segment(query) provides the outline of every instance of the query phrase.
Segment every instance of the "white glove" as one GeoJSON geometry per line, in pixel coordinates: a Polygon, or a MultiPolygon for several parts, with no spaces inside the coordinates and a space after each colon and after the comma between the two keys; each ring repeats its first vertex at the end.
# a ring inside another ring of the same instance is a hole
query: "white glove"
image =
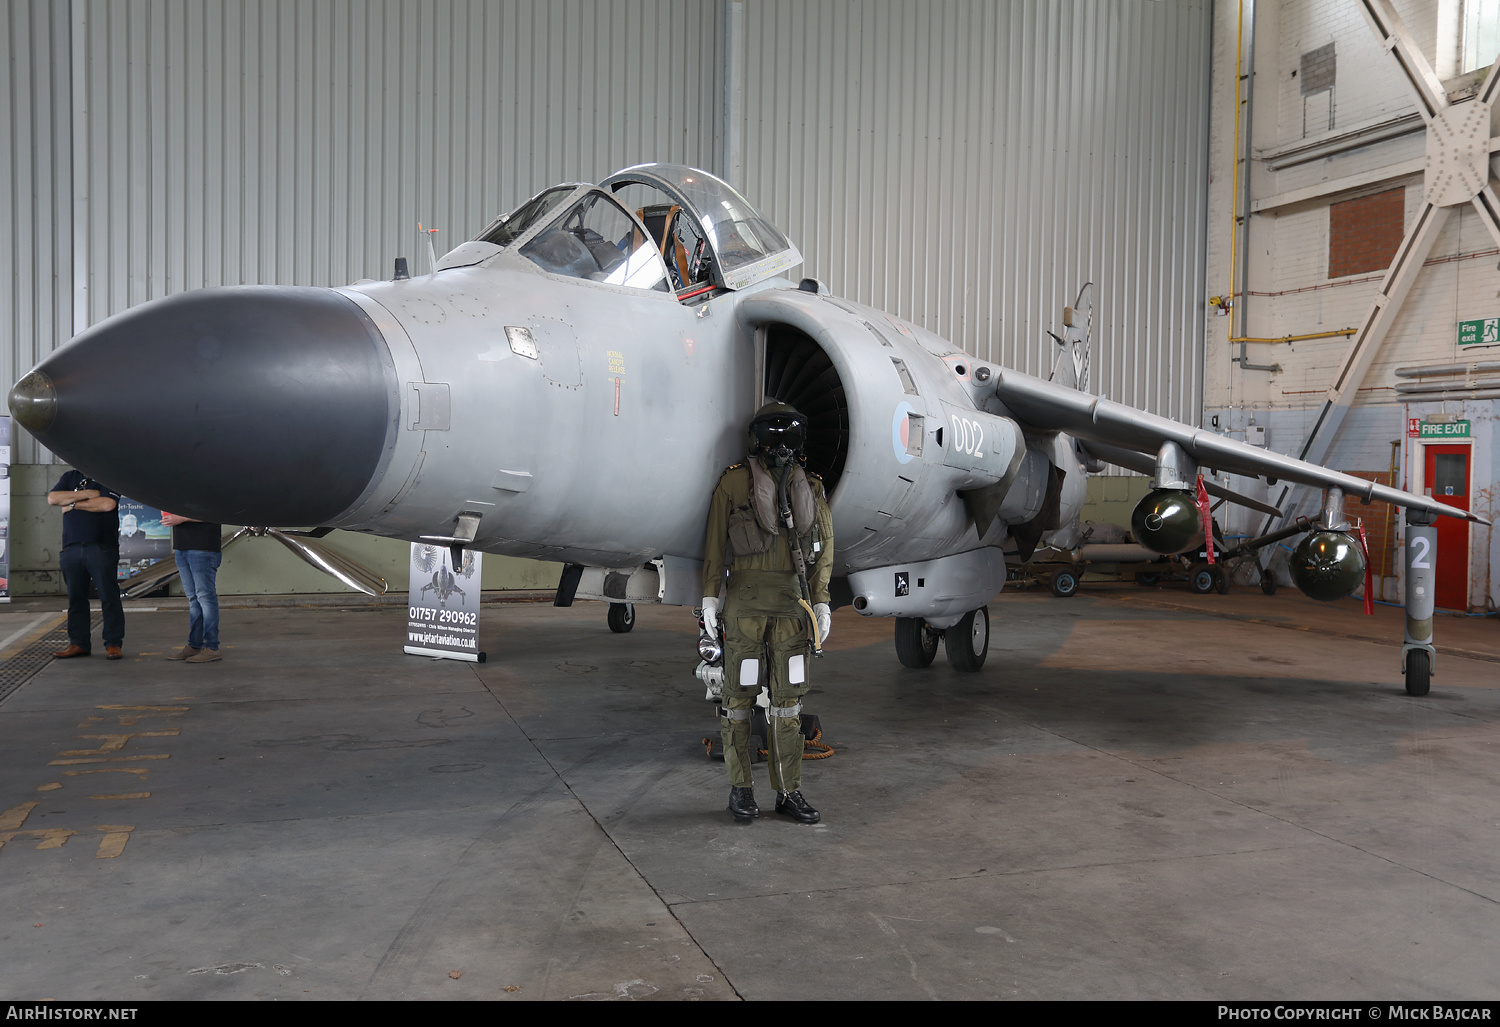
{"type": "Polygon", "coordinates": [[[829,605],[825,603],[818,603],[813,607],[819,636],[823,644],[827,641],[831,628],[831,611],[829,605]]]}
{"type": "Polygon", "coordinates": [[[707,597],[702,598],[702,616],[705,631],[710,635],[717,636],[718,630],[718,620],[717,613],[719,604],[718,597],[707,597]]]}

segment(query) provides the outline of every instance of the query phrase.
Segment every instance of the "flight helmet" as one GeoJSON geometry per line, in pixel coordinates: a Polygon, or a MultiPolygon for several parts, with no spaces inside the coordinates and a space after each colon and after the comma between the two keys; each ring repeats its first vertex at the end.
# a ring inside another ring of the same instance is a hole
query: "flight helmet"
{"type": "Polygon", "coordinates": [[[762,407],[750,423],[748,431],[749,452],[751,457],[759,458],[766,467],[779,467],[795,461],[803,462],[807,435],[807,419],[790,405],[773,401],[762,407]]]}

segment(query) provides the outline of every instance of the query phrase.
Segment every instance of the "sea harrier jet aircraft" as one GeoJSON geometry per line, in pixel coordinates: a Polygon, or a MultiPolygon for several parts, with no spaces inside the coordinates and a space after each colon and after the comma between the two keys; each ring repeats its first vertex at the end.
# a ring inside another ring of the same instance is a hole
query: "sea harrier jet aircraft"
{"type": "MultiPolygon", "coordinates": [[[[817,281],[784,277],[802,261],[798,249],[727,183],[692,167],[646,163],[599,183],[548,187],[413,278],[399,259],[393,278],[333,289],[266,286],[208,288],[146,303],[97,324],[54,352],[12,388],[9,409],[51,451],[137,500],[211,522],[351,531],[563,563],[558,597],[694,605],[700,597],[706,502],[724,466],[744,458],[746,425],[764,401],[790,403],[809,420],[806,462],[825,481],[835,525],[835,597],[866,616],[896,617],[896,653],[907,666],[927,666],[942,640],[954,667],[977,671],[989,647],[988,605],[1006,582],[1006,557],[1077,544],[1086,475],[1110,462],[1154,476],[1133,520],[1137,542],[1158,554],[1183,554],[1204,544],[1200,468],[1326,488],[1325,510],[1292,561],[1297,584],[1320,599],[1346,596],[1363,580],[1364,554],[1342,510],[1345,494],[1408,509],[1408,635],[1402,658],[1409,690],[1425,693],[1431,666],[1430,621],[1434,515],[1470,516],[1433,499],[1378,485],[1088,394],[1088,289],[1065,314],[1058,364],[1049,381],[991,364],[908,321],[832,295],[817,281]],[[148,396],[153,416],[130,416],[148,396]]],[[[1207,492],[1275,513],[1275,508],[1208,483],[1207,492]]]]}

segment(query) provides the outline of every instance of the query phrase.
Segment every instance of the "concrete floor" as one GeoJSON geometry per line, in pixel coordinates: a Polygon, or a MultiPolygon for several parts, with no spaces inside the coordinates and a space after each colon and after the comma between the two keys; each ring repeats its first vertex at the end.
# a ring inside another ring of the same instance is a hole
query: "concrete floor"
{"type": "MultiPolygon", "coordinates": [[[[808,708],[821,716],[835,757],[806,764],[804,791],[825,817],[813,828],[768,815],[748,826],[728,821],[723,766],[707,761],[700,739],[717,729],[693,676],[695,627],[687,610],[642,608],[633,634],[611,635],[601,605],[493,604],[483,610],[484,666],[403,656],[401,606],[226,608],[224,662],[190,667],[161,659],[186,633],[181,607],[127,615],[126,660],[52,662],[0,705],[0,998],[12,999],[892,999],[1247,998],[1496,999],[1500,984],[1500,623],[1442,617],[1432,695],[1409,699],[1399,683],[1400,611],[1240,593],[1222,597],[1129,586],[1058,600],[1045,593],[1009,594],[993,602],[991,657],[980,675],[901,669],[891,648],[891,624],[841,611],[808,708]]],[[[0,657],[16,653],[54,621],[60,600],[32,601],[0,613],[0,657]]]]}

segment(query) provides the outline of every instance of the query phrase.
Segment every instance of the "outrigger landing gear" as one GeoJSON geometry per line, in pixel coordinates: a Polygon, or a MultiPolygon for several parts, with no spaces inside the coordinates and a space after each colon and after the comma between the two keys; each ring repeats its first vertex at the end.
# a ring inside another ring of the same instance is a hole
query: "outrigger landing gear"
{"type": "Polygon", "coordinates": [[[1428,695],[1435,656],[1432,640],[1433,616],[1435,605],[1436,515],[1428,512],[1406,509],[1407,535],[1404,552],[1405,560],[1405,627],[1402,651],[1402,666],[1407,694],[1415,697],[1428,695]]]}

